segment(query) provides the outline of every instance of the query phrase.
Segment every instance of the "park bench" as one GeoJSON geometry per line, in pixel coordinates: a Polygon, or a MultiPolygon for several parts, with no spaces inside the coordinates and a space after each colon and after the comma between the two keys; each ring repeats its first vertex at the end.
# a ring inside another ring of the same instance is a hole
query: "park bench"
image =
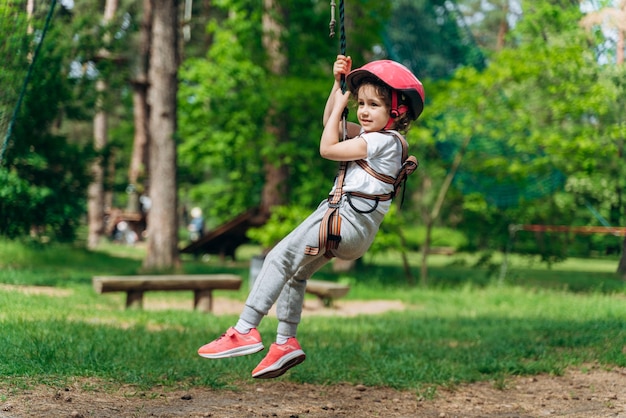
{"type": "MultiPolygon", "coordinates": [[[[238,290],[241,285],[241,279],[238,275],[226,274],[212,274],[208,275],[144,275],[122,276],[93,276],[93,287],[98,294],[113,292],[126,292],[126,308],[141,308],[143,304],[143,294],[147,291],[177,291],[190,290],[194,292],[194,308],[204,312],[210,312],[212,308],[212,290],[238,290]]],[[[318,280],[308,280],[306,288],[307,293],[317,296],[327,308],[332,306],[334,300],[345,296],[350,290],[348,285],[318,280]]]]}
{"type": "Polygon", "coordinates": [[[428,252],[429,254],[440,255],[446,255],[450,256],[455,254],[456,252],[455,248],[451,247],[431,247],[428,252]]]}
{"type": "Polygon", "coordinates": [[[328,307],[332,306],[334,300],[343,297],[348,293],[350,289],[349,285],[326,281],[318,280],[308,280],[306,288],[307,293],[317,296],[322,302],[324,306],[328,307]]]}
{"type": "Polygon", "coordinates": [[[126,292],[126,307],[142,308],[143,302],[143,294],[147,291],[173,291],[190,290],[194,292],[194,309],[209,313],[212,309],[212,290],[239,290],[242,281],[239,276],[231,274],[198,274],[196,275],[145,275],[123,276],[95,276],[92,280],[94,289],[98,293],[117,292],[121,291],[126,292]]]}

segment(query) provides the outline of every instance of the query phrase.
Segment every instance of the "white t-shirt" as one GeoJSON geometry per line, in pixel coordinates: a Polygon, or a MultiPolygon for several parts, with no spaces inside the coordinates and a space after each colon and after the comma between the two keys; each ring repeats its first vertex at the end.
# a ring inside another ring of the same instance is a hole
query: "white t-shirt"
{"type": "MultiPolygon", "coordinates": [[[[402,146],[400,141],[389,131],[383,132],[372,132],[366,133],[362,132],[359,136],[367,142],[367,156],[365,159],[372,169],[378,172],[392,177],[396,177],[401,167],[402,151],[402,146]]],[[[393,185],[381,181],[369,174],[354,162],[349,162],[344,181],[343,192],[357,191],[363,193],[375,195],[389,193],[393,191],[393,185]]],[[[383,202],[379,202],[379,210],[387,211],[391,203],[391,200],[383,202]]],[[[361,204],[356,205],[360,209],[368,209],[361,204]]],[[[331,193],[332,194],[336,187],[336,181],[331,193]]]]}

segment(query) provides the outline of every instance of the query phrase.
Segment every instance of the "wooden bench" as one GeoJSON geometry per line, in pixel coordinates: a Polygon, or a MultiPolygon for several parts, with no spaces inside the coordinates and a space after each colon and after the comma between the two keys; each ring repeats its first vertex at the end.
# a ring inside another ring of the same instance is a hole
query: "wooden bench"
{"type": "Polygon", "coordinates": [[[143,295],[145,291],[157,291],[190,290],[194,292],[194,309],[209,313],[212,309],[212,291],[217,289],[224,290],[239,290],[242,281],[239,276],[231,274],[199,274],[197,275],[146,275],[124,276],[95,276],[92,280],[94,289],[98,293],[116,292],[121,291],[126,292],[126,308],[141,308],[143,304],[143,295]]]}
{"type": "Polygon", "coordinates": [[[456,252],[455,248],[453,247],[430,247],[428,252],[429,254],[438,255],[446,255],[450,256],[455,254],[456,252]]]}
{"type": "Polygon", "coordinates": [[[348,293],[350,289],[349,285],[341,284],[333,282],[318,280],[307,280],[306,292],[317,296],[322,302],[324,306],[328,307],[332,306],[334,300],[343,297],[348,293]]]}

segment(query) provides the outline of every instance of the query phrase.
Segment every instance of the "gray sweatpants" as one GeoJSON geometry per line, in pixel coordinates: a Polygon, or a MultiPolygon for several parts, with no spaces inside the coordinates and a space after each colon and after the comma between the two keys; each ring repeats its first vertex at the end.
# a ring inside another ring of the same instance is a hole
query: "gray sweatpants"
{"type": "MultiPolygon", "coordinates": [[[[324,256],[324,248],[317,256],[305,255],[306,245],[317,247],[319,242],[319,230],[321,221],[328,208],[328,203],[324,200],[317,209],[268,253],[248,297],[240,318],[253,325],[257,326],[275,303],[277,317],[279,321],[277,333],[286,336],[295,336],[301,317],[307,281],[313,274],[330,260],[324,256]]],[[[340,231],[341,239],[339,246],[334,252],[338,258],[349,260],[357,259],[365,253],[372,243],[385,214],[378,210],[366,214],[355,211],[343,196],[339,210],[342,222],[340,231]]],[[[371,201],[353,198],[353,203],[360,209],[372,205],[371,201]]]]}

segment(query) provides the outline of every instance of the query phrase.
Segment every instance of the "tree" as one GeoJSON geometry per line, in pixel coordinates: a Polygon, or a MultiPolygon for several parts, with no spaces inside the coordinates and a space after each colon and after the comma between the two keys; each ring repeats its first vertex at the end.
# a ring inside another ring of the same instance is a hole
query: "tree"
{"type": "Polygon", "coordinates": [[[32,59],[32,71],[22,105],[16,118],[13,132],[9,139],[0,170],[0,234],[11,237],[29,236],[69,241],[74,240],[85,202],[85,191],[88,180],[85,163],[92,156],[84,144],[73,143],[57,129],[60,117],[70,109],[76,100],[68,70],[71,59],[71,45],[66,41],[73,22],[71,14],[63,7],[56,9],[50,29],[45,38],[40,38],[46,16],[50,11],[49,7],[33,9],[33,19],[27,20],[23,5],[0,5],[1,20],[3,66],[0,77],[3,87],[3,94],[0,98],[0,112],[8,111],[13,112],[17,103],[18,95],[11,95],[11,86],[22,85],[29,65],[32,59]],[[39,48],[39,55],[35,58],[33,51],[35,47],[39,48]]]}
{"type": "MultiPolygon", "coordinates": [[[[588,30],[597,29],[601,31],[608,25],[608,30],[615,30],[617,37],[615,44],[615,64],[618,68],[612,70],[607,68],[608,78],[613,82],[615,89],[616,111],[609,114],[610,120],[607,121],[609,125],[624,126],[624,118],[623,114],[624,102],[623,96],[624,88],[624,51],[625,47],[624,40],[626,36],[626,0],[621,0],[618,7],[604,7],[599,10],[590,12],[581,20],[581,25],[588,30]]],[[[610,222],[619,224],[620,214],[626,219],[626,205],[622,197],[626,185],[618,181],[614,188],[617,199],[612,206],[610,222]]],[[[615,140],[617,155],[621,163],[613,166],[615,179],[623,179],[623,160],[626,155],[624,149],[625,133],[615,132],[616,136],[615,140]]],[[[616,272],[626,281],[626,236],[622,243],[622,254],[616,272]]],[[[601,50],[603,54],[612,55],[611,51],[601,50]]],[[[600,40],[608,41],[604,36],[600,36],[600,40]]]]}
{"type": "MultiPolygon", "coordinates": [[[[338,52],[338,40],[328,38],[329,8],[327,4],[313,4],[307,0],[278,1],[264,9],[259,2],[248,0],[227,0],[213,8],[207,32],[212,41],[206,58],[189,57],[181,68],[180,119],[180,170],[186,197],[205,208],[209,225],[222,222],[248,209],[260,206],[265,181],[264,162],[271,162],[273,169],[283,172],[280,186],[274,184],[271,189],[278,187],[285,191],[281,197],[287,204],[312,207],[325,197],[321,185],[329,184],[337,169],[336,163],[319,158],[319,138],[321,126],[321,115],[328,92],[334,57],[338,52]],[[285,57],[281,76],[272,75],[269,69],[271,62],[262,41],[276,42],[285,57]],[[279,24],[289,19],[279,32],[264,35],[262,18],[265,11],[279,24]],[[284,125],[280,133],[273,133],[267,126],[284,125]],[[270,103],[275,110],[273,118],[268,116],[270,103]]],[[[368,7],[361,7],[360,2],[347,2],[346,22],[360,22],[348,28],[348,50],[357,65],[361,65],[377,40],[389,6],[386,2],[367,2],[368,7]]]]}
{"type": "Polygon", "coordinates": [[[148,99],[150,110],[149,124],[151,141],[149,169],[151,206],[148,217],[148,241],[147,254],[142,266],[148,270],[177,268],[180,262],[178,253],[177,190],[177,157],[175,136],[177,123],[178,47],[178,10],[176,2],[168,0],[153,0],[152,43],[150,59],[148,99]]]}
{"type": "MultiPolygon", "coordinates": [[[[383,37],[386,55],[391,59],[401,62],[414,71],[420,79],[438,79],[451,76],[458,67],[465,65],[470,65],[483,68],[484,64],[483,53],[471,32],[468,25],[464,24],[464,17],[455,1],[433,0],[429,1],[411,0],[392,0],[391,16],[385,25],[385,32],[383,37]]],[[[487,18],[494,13],[481,10],[481,15],[487,18]]]]}
{"type": "MultiPolygon", "coordinates": [[[[278,1],[272,0],[263,0],[263,15],[262,19],[263,31],[262,41],[267,57],[267,69],[271,77],[278,79],[285,76],[288,64],[281,37],[283,14],[283,10],[278,1]]],[[[274,152],[263,156],[263,162],[265,178],[261,199],[260,212],[263,219],[268,219],[274,206],[280,206],[286,203],[288,168],[284,161],[286,156],[274,152]]],[[[283,149],[280,144],[287,139],[287,125],[285,120],[277,111],[276,106],[270,103],[265,124],[267,138],[273,142],[269,147],[276,151],[283,149]]]]}
{"type": "Polygon", "coordinates": [[[140,184],[140,177],[145,176],[148,168],[148,153],[150,140],[149,135],[149,109],[147,97],[148,85],[149,55],[151,40],[152,4],[150,0],[142,0],[142,17],[139,32],[139,38],[137,59],[134,63],[134,76],[131,82],[133,93],[133,116],[134,124],[133,147],[128,172],[129,193],[128,210],[134,212],[140,211],[138,199],[140,193],[146,193],[145,184],[140,184]]]}
{"type": "MultiPolygon", "coordinates": [[[[614,53],[615,57],[615,63],[621,66],[624,62],[624,57],[626,30],[626,0],[620,0],[619,6],[615,7],[607,6],[595,11],[588,12],[585,17],[581,19],[580,24],[588,30],[605,27],[609,31],[615,31],[616,36],[614,53]]],[[[606,37],[602,37],[607,41],[606,37]]]]}
{"type": "Polygon", "coordinates": [[[258,207],[263,183],[263,171],[261,155],[265,138],[263,129],[268,107],[266,73],[253,52],[262,51],[260,9],[241,7],[226,13],[215,9],[213,20],[209,23],[208,32],[213,40],[206,57],[190,57],[183,62],[180,73],[179,110],[180,125],[179,168],[181,187],[186,198],[203,208],[210,225],[215,225],[251,208],[258,207]]]}
{"type": "MultiPolygon", "coordinates": [[[[606,143],[606,139],[599,139],[595,121],[602,119],[607,107],[605,86],[598,82],[598,65],[587,49],[586,40],[575,24],[581,13],[575,6],[565,10],[555,4],[526,4],[523,18],[512,33],[517,45],[493,54],[487,68],[480,72],[470,68],[458,70],[451,82],[435,85],[428,111],[427,130],[417,133],[446,162],[448,174],[454,173],[461,155],[460,169],[466,174],[462,179],[458,174],[454,187],[462,189],[465,218],[474,210],[485,213],[483,220],[492,212],[484,209],[492,205],[505,216],[507,207],[519,218],[533,215],[537,221],[550,211],[539,213],[533,208],[538,205],[537,194],[526,193],[543,186],[528,180],[555,170],[572,176],[589,169],[593,154],[597,157],[606,153],[599,144],[606,143]],[[523,190],[506,206],[494,205],[490,189],[482,186],[487,183],[523,190]],[[446,147],[455,151],[447,154],[458,157],[445,158],[446,147]]],[[[489,224],[492,228],[474,227],[471,235],[475,240],[479,234],[508,237],[507,223],[497,224],[482,222],[477,225],[489,224]]],[[[433,198],[429,203],[435,210],[425,212],[436,214],[439,200],[433,198]]],[[[549,196],[557,190],[547,187],[542,196],[549,196]]],[[[436,177],[426,174],[424,178],[431,181],[436,177]]]]}
{"type": "Polygon", "coordinates": [[[479,46],[487,51],[501,51],[507,44],[507,36],[510,30],[510,22],[514,22],[521,18],[521,3],[514,0],[466,0],[461,2],[457,7],[464,17],[464,21],[472,22],[469,25],[472,33],[472,37],[479,46]]]}
{"type": "MultiPolygon", "coordinates": [[[[92,172],[92,181],[88,189],[88,233],[87,244],[88,248],[92,249],[96,248],[104,232],[105,206],[104,173],[105,173],[104,162],[101,155],[92,162],[91,170],[92,172]]],[[[104,96],[108,89],[108,83],[102,74],[96,82],[96,89],[98,97],[96,104],[96,110],[93,121],[94,145],[96,152],[101,153],[106,146],[108,141],[108,112],[106,108],[104,96]]],[[[106,0],[103,18],[103,25],[106,27],[113,19],[118,7],[118,0],[106,0]]],[[[105,47],[99,52],[100,58],[107,59],[110,52],[105,47]]],[[[111,33],[105,33],[103,41],[105,45],[111,42],[111,33]]]]}

